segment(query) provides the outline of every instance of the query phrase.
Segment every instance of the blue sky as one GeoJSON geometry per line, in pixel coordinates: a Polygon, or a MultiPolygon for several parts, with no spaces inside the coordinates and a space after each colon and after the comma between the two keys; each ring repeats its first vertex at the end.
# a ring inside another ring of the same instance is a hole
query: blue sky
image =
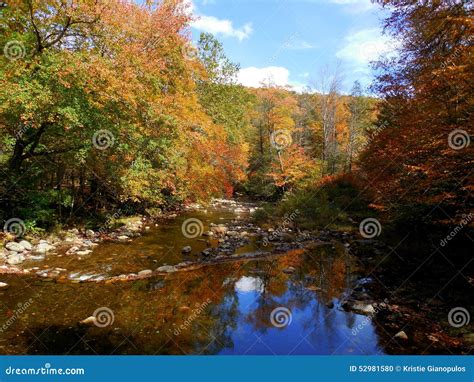
{"type": "Polygon", "coordinates": [[[225,51],[230,58],[241,65],[239,80],[246,86],[259,86],[262,81],[269,81],[282,86],[293,86],[297,91],[308,85],[317,90],[321,73],[333,73],[337,68],[342,77],[342,92],[349,92],[353,82],[358,79],[365,87],[369,84],[373,74],[368,63],[391,49],[392,41],[381,33],[382,20],[385,14],[379,7],[366,0],[192,0],[191,9],[196,18],[192,25],[193,40],[197,40],[201,31],[212,32],[224,45],[225,51]]]}

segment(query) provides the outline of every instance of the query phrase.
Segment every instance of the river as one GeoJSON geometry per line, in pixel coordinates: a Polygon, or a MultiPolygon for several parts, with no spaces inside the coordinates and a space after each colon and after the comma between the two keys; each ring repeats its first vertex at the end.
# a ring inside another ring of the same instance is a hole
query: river
{"type": "MultiPolygon", "coordinates": [[[[189,238],[182,234],[183,223],[188,219],[199,219],[207,230],[211,223],[240,225],[245,227],[249,220],[248,210],[241,211],[233,205],[219,205],[208,209],[192,210],[149,229],[144,235],[125,243],[102,243],[86,256],[47,255],[45,259],[34,264],[40,269],[63,268],[67,274],[65,283],[31,276],[4,275],[1,280],[9,284],[9,289],[0,290],[0,354],[278,354],[384,354],[383,341],[370,317],[343,310],[340,303],[356,285],[363,289],[363,281],[358,274],[356,260],[350,256],[342,244],[335,243],[318,246],[310,250],[295,249],[281,255],[209,265],[136,281],[109,283],[78,283],[79,277],[113,276],[197,259],[200,252],[213,243],[206,237],[189,238]],[[86,317],[96,316],[96,322],[81,323],[86,317]],[[191,252],[183,254],[181,249],[191,245],[191,252]]],[[[271,247],[260,244],[249,225],[249,240],[236,252],[241,253],[270,251],[271,247]]]]}

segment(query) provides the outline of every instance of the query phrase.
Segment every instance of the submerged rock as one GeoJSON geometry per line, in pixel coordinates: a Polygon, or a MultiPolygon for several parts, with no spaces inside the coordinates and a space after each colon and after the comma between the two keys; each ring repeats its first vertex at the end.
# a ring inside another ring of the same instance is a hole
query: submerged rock
{"type": "Polygon", "coordinates": [[[183,247],[181,252],[184,254],[187,254],[191,252],[192,251],[192,247],[190,246],[186,246],[184,247],[183,247]]]}

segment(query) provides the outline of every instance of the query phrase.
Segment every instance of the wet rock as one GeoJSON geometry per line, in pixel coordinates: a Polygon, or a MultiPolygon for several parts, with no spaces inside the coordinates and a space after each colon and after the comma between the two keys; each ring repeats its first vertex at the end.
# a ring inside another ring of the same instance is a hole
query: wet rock
{"type": "Polygon", "coordinates": [[[7,288],[10,286],[6,283],[2,282],[0,282],[0,290],[2,290],[7,288]]]}
{"type": "Polygon", "coordinates": [[[118,240],[125,241],[129,240],[129,236],[125,235],[121,235],[117,237],[118,240]]]}
{"type": "Polygon", "coordinates": [[[177,268],[175,266],[165,265],[156,269],[157,272],[162,272],[171,273],[177,271],[177,268]]]}
{"type": "Polygon", "coordinates": [[[93,230],[89,229],[87,231],[86,229],[85,235],[86,233],[86,237],[93,237],[95,236],[95,232],[93,230]]]}
{"type": "Polygon", "coordinates": [[[187,254],[191,253],[192,249],[192,247],[190,246],[186,246],[184,247],[183,247],[181,251],[183,254],[187,254]]]}
{"type": "Polygon", "coordinates": [[[30,251],[32,250],[33,246],[29,241],[25,240],[21,240],[19,243],[25,250],[30,251]]]}
{"type": "Polygon", "coordinates": [[[5,245],[5,247],[9,250],[15,252],[22,252],[26,249],[19,243],[14,242],[10,242],[5,245]]]}
{"type": "Polygon", "coordinates": [[[398,333],[394,335],[394,338],[404,340],[408,340],[408,336],[407,335],[404,331],[402,331],[398,332],[398,333]]]}
{"type": "Polygon", "coordinates": [[[7,258],[7,263],[10,265],[17,265],[22,263],[23,261],[24,263],[25,258],[23,255],[16,253],[11,253],[7,258]]]}
{"type": "Polygon", "coordinates": [[[4,260],[9,254],[9,252],[8,251],[4,249],[0,249],[0,260],[4,260]]]}
{"type": "Polygon", "coordinates": [[[143,270],[139,272],[138,271],[138,276],[142,277],[143,276],[148,276],[152,274],[152,270],[146,269],[147,270],[143,270]]]}

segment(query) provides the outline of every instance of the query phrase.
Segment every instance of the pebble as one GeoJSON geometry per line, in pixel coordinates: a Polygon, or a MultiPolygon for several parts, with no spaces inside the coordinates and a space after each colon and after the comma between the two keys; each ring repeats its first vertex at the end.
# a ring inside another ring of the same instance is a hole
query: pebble
{"type": "Polygon", "coordinates": [[[394,338],[405,340],[408,340],[408,336],[407,335],[404,331],[402,331],[398,332],[398,333],[394,335],[394,338]]]}

